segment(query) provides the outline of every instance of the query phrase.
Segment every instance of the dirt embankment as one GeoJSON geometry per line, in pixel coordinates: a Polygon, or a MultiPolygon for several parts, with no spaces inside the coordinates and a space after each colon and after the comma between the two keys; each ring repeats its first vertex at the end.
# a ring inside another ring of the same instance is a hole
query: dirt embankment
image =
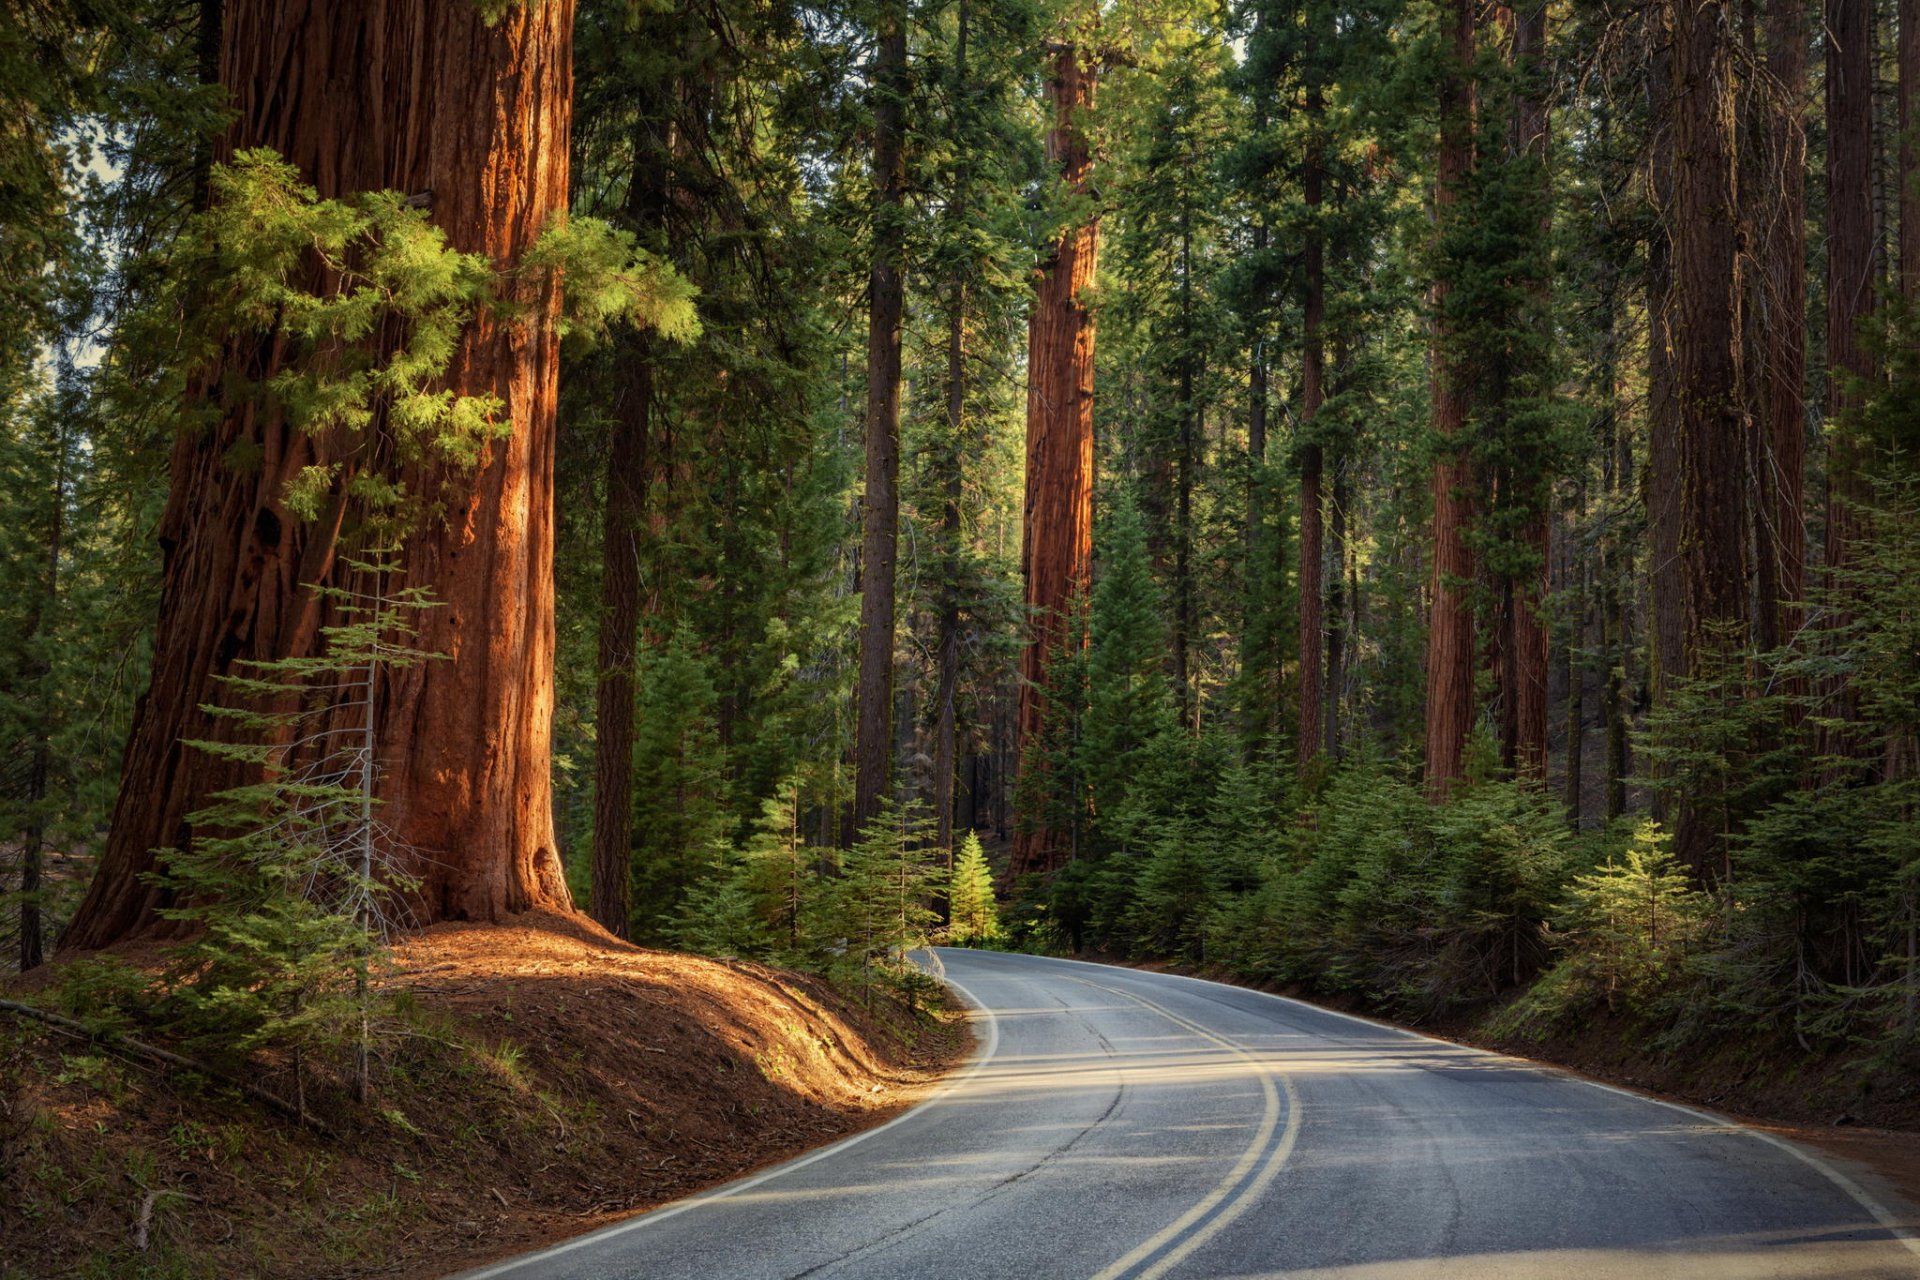
{"type": "Polygon", "coordinates": [[[868,1009],[809,976],[633,948],[578,920],[539,916],[508,927],[440,926],[400,946],[402,1016],[383,1040],[380,1093],[371,1107],[330,1111],[335,1136],[327,1138],[208,1088],[159,1073],[67,1036],[0,1016],[0,1277],[434,1276],[552,1241],[733,1177],[881,1121],[918,1099],[968,1045],[958,1017],[920,1018],[895,1005],[868,1009]]]}

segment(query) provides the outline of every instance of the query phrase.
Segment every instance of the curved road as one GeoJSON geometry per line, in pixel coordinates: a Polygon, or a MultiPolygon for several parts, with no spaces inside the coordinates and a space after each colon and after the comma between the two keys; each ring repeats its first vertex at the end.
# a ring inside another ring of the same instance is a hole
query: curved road
{"type": "Polygon", "coordinates": [[[1748,1129],[1545,1069],[1254,992],[1191,979],[1025,956],[941,949],[935,965],[982,1008],[979,1057],[937,1097],[888,1124],[761,1174],[535,1254],[471,1273],[469,1279],[944,1280],[1149,1280],[1159,1277],[1340,1277],[1344,1280],[1606,1277],[1920,1277],[1920,1223],[1801,1149],[1748,1129]]]}

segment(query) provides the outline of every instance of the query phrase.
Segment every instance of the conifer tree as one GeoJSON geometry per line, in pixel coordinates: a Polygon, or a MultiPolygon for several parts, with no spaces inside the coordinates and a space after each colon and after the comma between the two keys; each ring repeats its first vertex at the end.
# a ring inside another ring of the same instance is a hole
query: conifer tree
{"type": "Polygon", "coordinates": [[[947,895],[949,920],[947,934],[948,941],[955,945],[968,946],[988,945],[998,940],[1001,934],[991,872],[976,832],[968,831],[963,837],[950,874],[947,895]]]}

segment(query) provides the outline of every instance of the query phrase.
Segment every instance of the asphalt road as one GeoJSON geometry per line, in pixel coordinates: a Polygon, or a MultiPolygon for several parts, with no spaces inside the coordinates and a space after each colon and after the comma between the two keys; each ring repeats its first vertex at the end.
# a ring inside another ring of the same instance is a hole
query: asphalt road
{"type": "Polygon", "coordinates": [[[889,1124],[761,1174],[538,1253],[469,1274],[471,1279],[939,1280],[1146,1280],[1157,1277],[1339,1276],[1345,1280],[1607,1277],[1920,1277],[1920,1219],[1800,1148],[1714,1118],[1533,1066],[1269,996],[1196,980],[1024,956],[941,949],[937,964],[980,1007],[980,1056],[940,1095],[889,1124]]]}

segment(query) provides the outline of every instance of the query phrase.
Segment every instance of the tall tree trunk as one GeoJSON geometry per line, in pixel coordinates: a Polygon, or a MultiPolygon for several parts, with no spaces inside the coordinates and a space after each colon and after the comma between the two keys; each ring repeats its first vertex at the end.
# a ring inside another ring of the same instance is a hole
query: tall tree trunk
{"type": "MultiPolygon", "coordinates": [[[[1672,11],[1675,83],[1671,129],[1677,164],[1671,228],[1674,278],[1673,369],[1680,422],[1680,552],[1685,581],[1684,637],[1689,671],[1697,671],[1708,655],[1743,643],[1748,610],[1746,442],[1739,359],[1742,336],[1740,261],[1736,251],[1738,203],[1732,110],[1734,33],[1731,13],[1721,0],[1689,0],[1672,11]]],[[[1703,879],[1723,871],[1723,834],[1705,805],[1684,804],[1677,825],[1677,854],[1703,879]]]]}
{"type": "MultiPolygon", "coordinates": [[[[963,439],[967,382],[966,357],[966,311],[968,294],[964,279],[956,279],[949,292],[946,383],[947,440],[941,526],[944,566],[939,594],[937,652],[938,670],[934,763],[934,805],[937,828],[937,846],[951,858],[954,834],[960,622],[959,576],[962,568],[963,439]]],[[[971,14],[968,0],[960,0],[957,10],[953,73],[955,103],[969,102],[968,40],[971,14]]],[[[963,155],[957,163],[949,216],[957,227],[964,227],[970,200],[970,168],[963,155]]]]}
{"type": "Polygon", "coordinates": [[[1647,382],[1648,466],[1643,479],[1651,546],[1649,569],[1652,622],[1650,677],[1655,699],[1664,703],[1674,680],[1684,674],[1685,577],[1681,561],[1680,415],[1674,356],[1675,316],[1672,222],[1675,214],[1673,116],[1675,98],[1674,44],[1660,19],[1665,9],[1649,10],[1648,114],[1655,126],[1649,161],[1648,194],[1655,210],[1647,245],[1646,304],[1649,328],[1647,382]]]}
{"type": "Polygon", "coordinates": [[[1920,189],[1916,189],[1916,178],[1920,176],[1920,138],[1915,135],[1920,126],[1920,48],[1920,0],[1899,0],[1897,47],[1899,149],[1896,170],[1898,178],[1898,277],[1901,296],[1910,304],[1920,300],[1920,189]]]}
{"type": "MultiPolygon", "coordinates": [[[[591,910],[594,919],[617,937],[629,937],[637,661],[642,613],[640,555],[651,476],[654,347],[650,335],[635,332],[619,338],[604,509],[597,668],[591,910]]],[[[650,244],[664,245],[669,202],[669,85],[649,85],[638,104],[633,171],[623,214],[628,227],[650,244]]]]}
{"type": "Polygon", "coordinates": [[[861,593],[853,826],[856,831],[878,813],[889,792],[893,746],[893,668],[895,633],[895,574],[897,555],[901,333],[904,299],[904,101],[906,90],[907,44],[905,5],[893,0],[881,12],[874,80],[874,246],[870,273],[861,593]]]}
{"type": "MultiPolygon", "coordinates": [[[[1032,767],[1031,750],[1042,741],[1049,711],[1046,682],[1049,659],[1070,633],[1074,614],[1084,606],[1091,570],[1093,455],[1092,415],[1095,326],[1084,297],[1094,280],[1099,240],[1097,216],[1065,230],[1052,258],[1042,269],[1029,326],[1026,474],[1022,559],[1031,635],[1023,654],[1016,737],[1024,767],[1032,767]]],[[[1047,137],[1047,153],[1070,191],[1084,194],[1090,190],[1091,155],[1077,116],[1093,105],[1097,74],[1072,45],[1056,46],[1049,88],[1055,119],[1047,137]]],[[[1067,855],[1066,833],[1028,827],[1016,833],[1011,871],[1015,875],[1057,867],[1067,855]]]]}
{"type": "Polygon", "coordinates": [[[641,614],[639,558],[649,480],[649,440],[653,373],[650,341],[644,334],[623,339],[613,411],[603,530],[595,736],[595,773],[591,908],[593,918],[615,936],[629,937],[637,651],[641,614]]]}
{"type": "MultiPolygon", "coordinates": [[[[1444,800],[1464,771],[1464,747],[1473,716],[1474,619],[1469,593],[1476,568],[1465,536],[1470,517],[1471,462],[1456,439],[1466,423],[1469,392],[1456,360],[1452,327],[1446,316],[1451,267],[1443,262],[1434,282],[1433,425],[1441,444],[1432,470],[1433,542],[1427,673],[1425,765],[1427,793],[1435,800],[1444,800]]],[[[1446,62],[1439,79],[1440,144],[1434,201],[1436,229],[1443,242],[1457,229],[1460,203],[1468,185],[1474,135],[1473,106],[1469,77],[1475,51],[1474,6],[1469,0],[1451,0],[1444,10],[1446,62]]]]}
{"type": "MultiPolygon", "coordinates": [[[[534,907],[571,908],[552,823],[550,755],[554,634],[552,560],[554,410],[558,370],[558,281],[535,274],[511,286],[526,314],[516,320],[482,314],[467,329],[444,382],[459,393],[497,395],[513,428],[470,473],[431,463],[395,467],[397,480],[447,513],[403,548],[404,579],[442,602],[424,618],[418,644],[449,659],[389,674],[380,692],[387,753],[379,791],[401,847],[416,850],[417,918],[495,920],[534,907]]],[[[222,77],[237,117],[221,148],[274,147],[326,197],[382,188],[422,194],[453,248],[483,254],[509,271],[567,199],[572,3],[511,6],[491,25],[471,0],[392,0],[329,4],[235,0],[227,6],[222,77]]],[[[154,924],[164,893],[142,879],[158,849],[192,841],[187,816],[237,773],[183,740],[221,736],[200,705],[217,697],[213,678],[246,662],[314,652],[326,608],[303,584],[341,580],[334,556],[345,505],[340,488],[330,516],[303,524],[281,502],[285,482],[303,466],[333,463],[332,445],[291,429],[277,413],[250,402],[230,407],[218,425],[175,442],[169,499],[159,527],[165,563],[149,690],[136,709],[109,841],[92,885],[64,939],[68,947],[98,947],[154,924]],[[238,445],[261,462],[243,471],[223,462],[238,445]]]]}
{"type": "Polygon", "coordinates": [[[1857,438],[1845,420],[1863,403],[1857,383],[1869,377],[1874,369],[1861,330],[1872,309],[1874,292],[1873,117],[1872,6],[1864,0],[1827,0],[1826,119],[1828,138],[1827,184],[1828,270],[1826,334],[1828,418],[1835,426],[1828,460],[1825,559],[1829,574],[1850,566],[1853,545],[1862,530],[1854,504],[1865,496],[1857,438]]]}
{"type": "MultiPolygon", "coordinates": [[[[1570,603],[1568,637],[1564,652],[1566,684],[1566,729],[1564,799],[1570,823],[1576,832],[1581,828],[1584,784],[1584,696],[1588,664],[1585,648],[1589,605],[1583,566],[1576,555],[1569,554],[1566,559],[1563,585],[1570,603]]],[[[1585,513],[1584,488],[1582,484],[1582,493],[1575,506],[1575,513],[1585,513]]],[[[1604,614],[1601,622],[1603,650],[1606,636],[1604,614]]]]}
{"type": "MultiPolygon", "coordinates": [[[[1526,579],[1512,583],[1511,626],[1502,653],[1509,656],[1511,717],[1510,764],[1517,776],[1544,785],[1548,751],[1548,674],[1551,640],[1541,612],[1548,593],[1548,567],[1550,551],[1552,478],[1536,460],[1529,493],[1522,497],[1532,508],[1523,536],[1537,561],[1537,569],[1526,579]]],[[[1547,20],[1545,0],[1536,0],[1515,12],[1514,62],[1521,82],[1514,109],[1514,149],[1534,165],[1541,243],[1550,240],[1552,199],[1549,168],[1549,127],[1545,59],[1547,20]]],[[[1529,285],[1530,323],[1541,328],[1551,343],[1550,268],[1544,267],[1529,285]]]]}
{"type": "MultiPolygon", "coordinates": [[[[19,970],[23,973],[43,963],[43,915],[39,899],[42,882],[46,820],[45,806],[49,788],[54,707],[49,662],[36,657],[32,674],[39,687],[35,700],[33,745],[29,762],[26,822],[22,840],[18,951],[19,970]]],[[[50,494],[45,573],[40,604],[24,628],[27,639],[46,644],[42,629],[53,625],[59,604],[60,568],[64,545],[69,447],[65,414],[56,428],[56,453],[53,488],[50,494]]]]}
{"type": "Polygon", "coordinates": [[[1190,218],[1183,208],[1181,238],[1181,353],[1179,359],[1180,408],[1175,473],[1176,494],[1174,583],[1175,603],[1172,641],[1175,687],[1180,724],[1190,729],[1196,728],[1197,694],[1193,686],[1190,650],[1196,622],[1192,559],[1192,503],[1197,459],[1192,281],[1192,238],[1190,218]]]}
{"type": "Polygon", "coordinates": [[[1763,194],[1766,220],[1761,239],[1763,287],[1758,298],[1763,311],[1756,318],[1762,350],[1760,426],[1754,437],[1762,452],[1759,468],[1760,535],[1757,540],[1760,603],[1757,640],[1762,648],[1773,648],[1789,639],[1798,617],[1797,603],[1803,600],[1806,532],[1803,508],[1805,433],[1805,225],[1806,138],[1804,108],[1808,46],[1803,0],[1774,0],[1767,8],[1765,35],[1769,98],[1765,107],[1766,145],[1763,194]]]}
{"type": "MultiPolygon", "coordinates": [[[[1303,177],[1303,192],[1307,223],[1303,247],[1304,269],[1300,477],[1299,613],[1300,619],[1299,661],[1300,665],[1298,762],[1304,770],[1325,747],[1325,635],[1324,450],[1314,433],[1316,419],[1324,402],[1324,243],[1319,221],[1324,180],[1320,131],[1324,110],[1324,95],[1315,61],[1315,31],[1310,24],[1306,37],[1306,104],[1308,136],[1303,177]]],[[[1308,24],[1316,20],[1310,10],[1308,24]]]]}
{"type": "MultiPolygon", "coordinates": [[[[1326,583],[1325,626],[1326,677],[1324,747],[1330,756],[1338,760],[1341,753],[1341,710],[1345,679],[1346,613],[1348,601],[1345,579],[1348,556],[1348,514],[1350,499],[1351,469],[1346,458],[1336,453],[1333,463],[1333,487],[1329,506],[1327,560],[1330,570],[1326,583]]],[[[1336,367],[1344,362],[1336,359],[1336,367]]]]}

